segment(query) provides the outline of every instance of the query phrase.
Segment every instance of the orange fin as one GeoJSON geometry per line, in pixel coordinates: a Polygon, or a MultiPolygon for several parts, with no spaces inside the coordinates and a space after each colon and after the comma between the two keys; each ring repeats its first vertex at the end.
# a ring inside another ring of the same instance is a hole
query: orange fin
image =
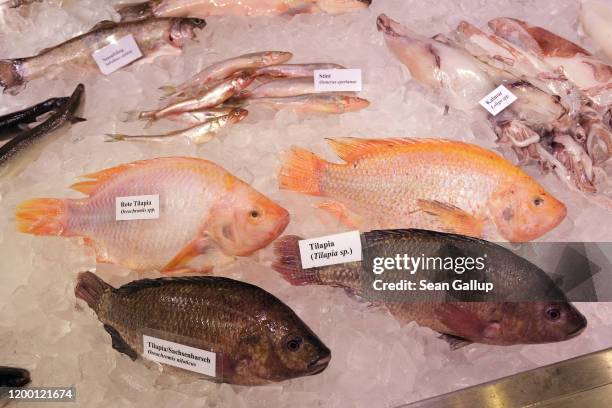
{"type": "Polygon", "coordinates": [[[105,250],[104,250],[92,239],[88,237],[83,237],[83,244],[93,249],[96,255],[96,262],[99,263],[113,263],[108,256],[108,255],[105,250]]]}
{"type": "Polygon", "coordinates": [[[52,199],[45,198],[41,199],[35,199],[24,202],[17,207],[16,216],[17,230],[21,232],[37,235],[70,235],[66,229],[67,208],[66,201],[61,199],[52,199]]]}
{"type": "Polygon", "coordinates": [[[71,188],[89,195],[96,190],[100,185],[129,170],[154,164],[155,163],[172,162],[177,165],[194,165],[201,164],[204,160],[192,157],[162,157],[152,159],[142,160],[124,164],[81,176],[83,178],[93,179],[95,180],[85,181],[73,184],[71,188]]]}
{"type": "Polygon", "coordinates": [[[325,167],[328,163],[310,151],[303,149],[294,147],[288,152],[284,154],[282,167],[279,174],[279,188],[312,195],[322,195],[320,188],[320,178],[325,167]]]}
{"type": "Polygon", "coordinates": [[[97,188],[99,184],[98,182],[89,180],[90,181],[84,181],[72,184],[70,188],[80,192],[86,195],[90,196],[94,193],[97,188]]]}
{"type": "Polygon", "coordinates": [[[188,244],[166,265],[161,269],[160,273],[174,273],[178,270],[192,269],[186,266],[192,259],[207,252],[211,248],[212,244],[210,237],[206,236],[196,238],[188,244]]]}
{"type": "Polygon", "coordinates": [[[355,229],[359,229],[359,225],[362,221],[360,217],[353,213],[343,204],[338,202],[332,201],[328,201],[315,204],[316,208],[323,210],[329,213],[335,217],[343,224],[349,228],[355,229]]]}
{"type": "Polygon", "coordinates": [[[463,235],[478,237],[482,236],[484,225],[484,221],[455,206],[437,201],[429,200],[417,200],[417,203],[421,209],[427,213],[436,217],[442,222],[444,228],[451,232],[463,235]]]}
{"type": "Polygon", "coordinates": [[[491,156],[492,152],[478,146],[459,141],[431,138],[399,138],[377,139],[364,139],[349,137],[344,138],[330,138],[326,139],[332,148],[340,158],[347,162],[355,161],[366,157],[385,153],[410,150],[413,149],[438,150],[443,147],[453,147],[462,150],[480,154],[486,154],[491,156]]]}

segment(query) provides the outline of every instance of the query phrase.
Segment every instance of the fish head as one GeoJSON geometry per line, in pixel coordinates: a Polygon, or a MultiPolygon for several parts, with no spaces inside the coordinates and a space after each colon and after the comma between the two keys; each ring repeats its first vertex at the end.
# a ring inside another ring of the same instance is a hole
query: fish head
{"type": "Polygon", "coordinates": [[[532,344],[564,341],[577,336],[587,327],[587,319],[569,302],[555,301],[557,302],[531,302],[505,303],[503,308],[502,317],[500,324],[498,344],[532,344]]]}
{"type": "Polygon", "coordinates": [[[567,211],[565,205],[547,192],[530,178],[519,183],[508,183],[499,191],[493,194],[489,202],[489,210],[493,221],[499,233],[506,239],[512,242],[526,242],[537,238],[554,228],[565,218],[567,211]]]}
{"type": "Polygon", "coordinates": [[[290,52],[280,51],[268,51],[263,53],[260,63],[261,66],[267,66],[281,64],[291,59],[294,55],[290,52]]]}
{"type": "Polygon", "coordinates": [[[316,3],[319,8],[323,11],[330,14],[338,14],[352,11],[362,9],[368,8],[373,0],[317,0],[316,3]]]}
{"type": "Polygon", "coordinates": [[[230,117],[230,122],[235,123],[239,122],[248,116],[248,111],[245,109],[239,108],[237,108],[233,110],[228,114],[230,117]]]}
{"type": "Polygon", "coordinates": [[[288,307],[279,301],[277,305],[267,305],[267,309],[259,313],[255,322],[257,326],[248,328],[248,335],[241,336],[244,340],[240,345],[241,354],[246,357],[238,364],[241,375],[248,377],[251,382],[263,383],[268,382],[277,382],[294,378],[318,374],[325,370],[331,359],[331,351],[303,321],[288,307]]]}
{"type": "Polygon", "coordinates": [[[369,101],[365,99],[357,97],[345,95],[334,95],[321,94],[315,95],[306,103],[310,106],[304,110],[309,110],[309,109],[320,112],[335,113],[356,112],[369,106],[369,101]]]}
{"type": "Polygon", "coordinates": [[[206,26],[206,22],[204,19],[196,18],[176,18],[171,26],[169,34],[169,43],[175,47],[180,48],[184,46],[186,40],[193,40],[196,36],[196,29],[201,29],[206,26]]]}
{"type": "Polygon", "coordinates": [[[227,193],[211,213],[208,223],[208,231],[226,254],[236,256],[247,256],[269,244],[281,234],[289,223],[289,213],[283,208],[265,196],[238,179],[228,176],[226,183],[227,193]]]}

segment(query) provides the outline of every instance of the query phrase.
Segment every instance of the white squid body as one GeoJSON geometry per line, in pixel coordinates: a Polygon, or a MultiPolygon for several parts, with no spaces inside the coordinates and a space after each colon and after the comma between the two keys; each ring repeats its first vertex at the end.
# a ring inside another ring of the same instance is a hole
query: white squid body
{"type": "Polygon", "coordinates": [[[580,109],[581,97],[579,89],[559,71],[531,51],[522,49],[501,37],[492,33],[488,33],[463,20],[456,29],[456,40],[466,51],[484,63],[505,71],[520,79],[526,80],[542,90],[559,96],[563,105],[571,116],[575,116],[580,109]]]}
{"type": "Polygon", "coordinates": [[[377,23],[379,31],[383,32],[388,47],[401,62],[407,66],[413,78],[420,83],[431,88],[442,90],[451,106],[464,110],[475,108],[481,99],[496,87],[474,58],[462,51],[437,40],[421,36],[383,14],[378,17],[377,23]]]}
{"type": "Polygon", "coordinates": [[[612,20],[612,5],[606,2],[599,0],[591,0],[583,3],[581,11],[581,20],[584,31],[600,46],[608,58],[612,59],[612,27],[610,23],[612,20]]]}
{"type": "Polygon", "coordinates": [[[528,23],[513,18],[498,18],[490,21],[489,25],[495,34],[516,46],[536,55],[556,70],[561,70],[566,77],[571,81],[592,100],[599,105],[608,106],[612,100],[612,67],[591,55],[591,53],[578,45],[543,28],[529,25],[528,23]]]}

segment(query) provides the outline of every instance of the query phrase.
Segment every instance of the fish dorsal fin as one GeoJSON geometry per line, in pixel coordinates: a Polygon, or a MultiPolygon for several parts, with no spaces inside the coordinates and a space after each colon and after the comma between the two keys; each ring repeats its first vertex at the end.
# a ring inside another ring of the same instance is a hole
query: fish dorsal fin
{"type": "Polygon", "coordinates": [[[201,285],[210,284],[218,284],[222,283],[240,285],[244,285],[253,286],[249,284],[231,279],[217,276],[187,276],[183,277],[175,277],[151,279],[144,279],[130,282],[122,286],[115,290],[115,293],[120,294],[131,294],[143,289],[158,287],[173,284],[203,284],[201,285]]]}
{"type": "Polygon", "coordinates": [[[437,143],[449,142],[443,139],[424,138],[422,139],[406,138],[368,139],[364,139],[349,137],[344,138],[330,138],[326,139],[332,148],[340,158],[347,162],[351,162],[357,160],[373,155],[409,148],[434,142],[437,143]]]}
{"type": "Polygon", "coordinates": [[[94,25],[89,31],[90,32],[91,32],[102,29],[106,29],[114,27],[118,25],[116,22],[109,20],[102,20],[94,25]]]}
{"type": "Polygon", "coordinates": [[[142,160],[124,164],[81,176],[81,178],[94,179],[75,183],[70,187],[75,190],[91,196],[100,186],[121,174],[132,169],[139,168],[157,163],[172,162],[176,164],[195,165],[206,163],[210,163],[205,160],[191,157],[163,157],[151,159],[142,160]]]}

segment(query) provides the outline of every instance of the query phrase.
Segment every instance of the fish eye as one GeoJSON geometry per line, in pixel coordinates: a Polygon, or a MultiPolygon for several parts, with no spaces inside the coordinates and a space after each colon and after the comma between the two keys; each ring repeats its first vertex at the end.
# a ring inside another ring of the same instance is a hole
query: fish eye
{"type": "Polygon", "coordinates": [[[251,210],[249,214],[250,217],[256,219],[260,217],[261,215],[261,213],[257,210],[253,209],[255,210],[251,210]]]}
{"type": "Polygon", "coordinates": [[[194,18],[194,23],[198,25],[202,25],[204,22],[204,20],[202,19],[196,18],[195,20],[194,18]]]}
{"type": "Polygon", "coordinates": [[[302,337],[296,336],[295,337],[291,337],[287,340],[285,344],[287,349],[292,352],[296,352],[297,351],[301,348],[303,341],[302,337]]]}
{"type": "Polygon", "coordinates": [[[545,312],[547,319],[551,321],[556,321],[560,319],[561,317],[561,312],[559,308],[555,307],[548,307],[545,312]]]}
{"type": "Polygon", "coordinates": [[[541,197],[537,197],[533,200],[533,204],[536,206],[541,206],[544,202],[544,201],[541,197]]]}

